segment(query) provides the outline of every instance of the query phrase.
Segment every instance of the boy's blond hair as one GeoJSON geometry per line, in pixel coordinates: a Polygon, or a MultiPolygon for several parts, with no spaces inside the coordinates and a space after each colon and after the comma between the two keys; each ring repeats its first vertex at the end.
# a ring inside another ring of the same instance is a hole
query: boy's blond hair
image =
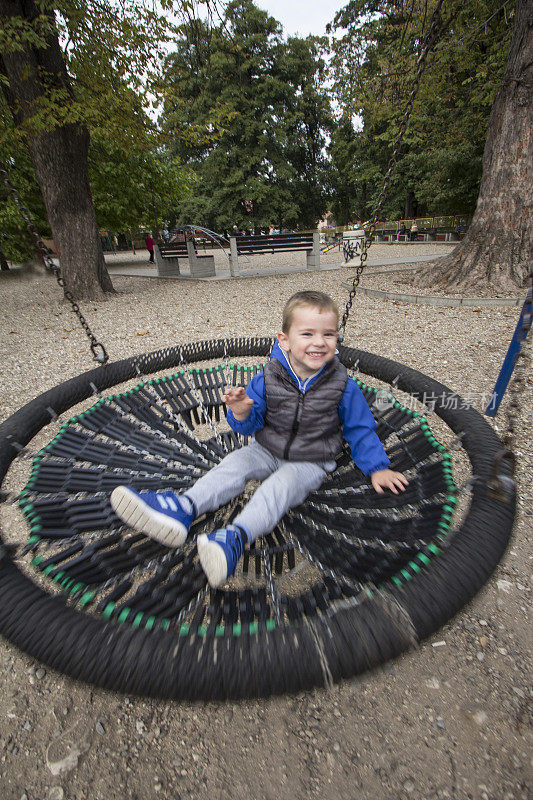
{"type": "Polygon", "coordinates": [[[319,309],[319,311],[332,311],[336,315],[337,325],[339,320],[339,311],[333,299],[324,293],[319,291],[300,291],[291,296],[285,305],[282,316],[282,329],[283,333],[287,334],[293,321],[293,316],[295,309],[304,306],[313,307],[319,309]]]}

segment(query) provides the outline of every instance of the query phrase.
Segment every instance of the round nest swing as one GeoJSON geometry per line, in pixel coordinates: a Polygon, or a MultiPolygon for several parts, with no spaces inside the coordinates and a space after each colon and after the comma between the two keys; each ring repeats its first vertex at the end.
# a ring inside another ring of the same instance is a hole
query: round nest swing
{"type": "Polygon", "coordinates": [[[95,394],[132,379],[179,367],[173,374],[152,380],[143,378],[134,388],[98,400],[92,407],[72,417],[34,458],[30,477],[18,501],[31,529],[26,548],[39,574],[35,581],[15,563],[5,547],[0,562],[0,633],[34,658],[79,680],[128,693],[180,699],[237,698],[303,690],[348,678],[395,657],[440,627],[478,591],[498,563],[511,533],[516,503],[495,500],[488,491],[494,460],[503,445],[479,412],[447,401],[455,393],[421,373],[393,361],[343,346],[339,357],[345,365],[411,394],[438,397],[434,410],[455,434],[460,434],[475,476],[470,506],[458,530],[450,530],[456,495],[449,452],[434,437],[425,417],[401,405],[390,395],[376,403],[377,391],[358,381],[374,413],[393,468],[407,473],[411,484],[402,495],[376,494],[345,453],[336,471],[269,535],[245,552],[241,571],[223,588],[210,591],[196,556],[196,535],[236,515],[240,502],[197,521],[185,546],[172,551],[122,525],[111,509],[108,497],[115,486],[125,482],[137,488],[185,488],[244,439],[231,432],[205,438],[205,417],[220,419],[224,384],[245,385],[262,364],[250,368],[228,363],[228,358],[267,357],[274,342],[267,338],[204,341],[123,360],[82,374],[40,395],[0,425],[0,481],[19,451],[52,419],[95,394]],[[180,365],[210,361],[222,362],[211,369],[179,369],[180,365]],[[46,575],[50,587],[40,587],[46,575]]]}
{"type": "MultiPolygon", "coordinates": [[[[193,343],[111,363],[65,382],[35,398],[0,425],[0,484],[18,453],[53,419],[93,396],[132,379],[178,368],[175,372],[98,400],[92,407],[74,415],[33,459],[32,472],[18,501],[31,529],[25,550],[37,573],[16,562],[0,537],[0,633],[31,656],[64,673],[98,686],[134,694],[183,699],[237,698],[311,689],[353,676],[393,658],[439,628],[480,589],[497,564],[510,538],[515,512],[514,482],[506,480],[501,441],[481,415],[441,384],[412,369],[379,356],[341,346],[339,356],[344,365],[414,396],[436,398],[434,411],[461,440],[474,474],[469,508],[458,528],[450,529],[457,494],[449,454],[433,435],[425,418],[395,400],[360,382],[393,468],[406,473],[411,483],[401,495],[376,494],[345,452],[333,474],[297,508],[292,509],[270,535],[245,551],[238,574],[223,588],[210,591],[197,559],[196,535],[232,519],[242,499],[196,522],[184,547],[172,551],[122,525],[108,502],[114,486],[125,483],[138,488],[184,489],[228,452],[246,442],[232,432],[218,433],[224,385],[245,385],[261,365],[228,365],[228,358],[267,358],[274,340],[263,337],[193,343]],[[190,369],[186,364],[219,361],[213,368],[190,369]],[[500,498],[493,485],[504,486],[500,498]],[[215,434],[206,439],[206,427],[215,434]]],[[[344,329],[429,52],[434,48],[442,29],[438,0],[417,63],[417,70],[367,234],[342,323],[344,329]]],[[[5,167],[0,171],[46,263],[50,266],[91,342],[92,355],[101,363],[108,361],[104,346],[94,337],[57,266],[52,263],[5,167]]]]}

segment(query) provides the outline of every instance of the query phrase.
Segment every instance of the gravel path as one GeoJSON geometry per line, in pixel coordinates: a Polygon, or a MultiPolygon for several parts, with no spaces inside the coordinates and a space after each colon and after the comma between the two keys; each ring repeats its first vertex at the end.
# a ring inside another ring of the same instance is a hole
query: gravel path
{"type": "MultiPolygon", "coordinates": [[[[517,447],[520,512],[511,548],[483,592],[454,620],[423,646],[381,669],[328,691],[315,691],[294,696],[230,704],[174,704],[120,696],[78,684],[36,664],[5,641],[0,642],[0,664],[4,688],[0,700],[0,783],[2,800],[117,800],[215,797],[224,800],[325,797],[372,800],[405,798],[467,800],[526,800],[531,773],[531,737],[528,722],[529,643],[527,632],[530,564],[531,488],[533,477],[531,378],[522,408],[517,447]]],[[[82,306],[89,324],[106,345],[112,360],[182,342],[246,334],[271,335],[277,332],[282,302],[297,289],[316,288],[330,293],[344,309],[346,269],[336,271],[206,283],[176,282],[114,276],[117,294],[106,301],[82,306]]],[[[517,310],[438,308],[382,302],[361,296],[354,301],[346,342],[407,363],[450,386],[481,410],[489,397],[517,320],[517,310]]],[[[86,338],[50,275],[0,275],[2,381],[0,387],[0,416],[2,420],[39,392],[92,366],[86,338]]],[[[14,506],[0,505],[0,526],[9,539],[21,540],[25,529],[14,506]]],[[[17,490],[25,469],[15,464],[6,480],[7,489],[17,490]]],[[[383,246],[387,257],[405,254],[405,246],[383,246]]],[[[50,440],[56,429],[51,425],[37,444],[50,440]]],[[[389,276],[379,275],[380,288],[388,288],[389,276]]],[[[410,290],[395,274],[395,286],[410,290]]]]}
{"type": "MultiPolygon", "coordinates": [[[[442,243],[430,243],[414,244],[373,244],[369,253],[370,259],[381,257],[387,258],[413,256],[433,254],[438,255],[443,255],[452,251],[455,246],[442,243]]],[[[239,257],[239,263],[243,269],[247,267],[267,267],[284,264],[298,264],[305,265],[305,253],[291,252],[271,255],[265,254],[239,257]]],[[[136,262],[143,264],[148,264],[148,255],[146,250],[136,250],[135,254],[130,251],[119,251],[115,253],[105,253],[105,260],[108,265],[136,262]]],[[[341,263],[343,259],[342,247],[336,247],[327,253],[321,253],[321,263],[341,263]]],[[[219,247],[204,251],[209,254],[214,254],[217,266],[228,264],[227,251],[223,252],[219,247]]],[[[199,254],[205,252],[200,249],[199,254]]]]}

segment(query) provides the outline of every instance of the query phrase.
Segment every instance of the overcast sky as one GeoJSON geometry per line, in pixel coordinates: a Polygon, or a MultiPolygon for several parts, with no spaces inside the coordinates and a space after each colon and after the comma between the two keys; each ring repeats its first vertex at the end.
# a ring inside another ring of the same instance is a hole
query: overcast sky
{"type": "Polygon", "coordinates": [[[255,0],[257,6],[265,10],[282,24],[285,36],[298,34],[303,37],[309,34],[320,35],[325,35],[325,27],[328,22],[332,22],[336,12],[347,4],[348,0],[309,0],[255,0]]]}

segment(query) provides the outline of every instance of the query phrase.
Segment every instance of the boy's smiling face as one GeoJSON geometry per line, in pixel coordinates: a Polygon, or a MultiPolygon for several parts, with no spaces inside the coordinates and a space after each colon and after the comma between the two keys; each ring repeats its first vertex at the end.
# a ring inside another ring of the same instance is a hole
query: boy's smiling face
{"type": "Polygon", "coordinates": [[[337,344],[337,316],[333,310],[321,310],[313,306],[298,306],[293,311],[290,327],[287,333],[282,332],[278,333],[278,340],[281,347],[287,354],[292,368],[299,377],[304,379],[313,375],[334,358],[337,344]]]}

